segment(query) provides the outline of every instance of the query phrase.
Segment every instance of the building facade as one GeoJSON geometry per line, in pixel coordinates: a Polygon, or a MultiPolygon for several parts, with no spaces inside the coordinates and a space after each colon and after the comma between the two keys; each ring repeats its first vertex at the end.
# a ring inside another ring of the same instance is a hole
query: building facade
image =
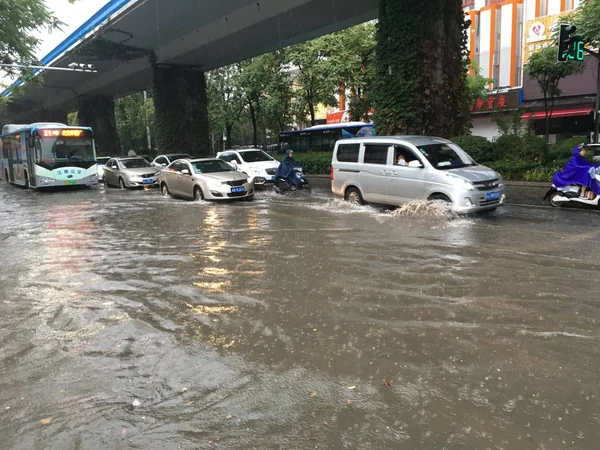
{"type": "Polygon", "coordinates": [[[493,80],[493,88],[518,87],[523,85],[523,67],[531,53],[537,49],[550,44],[552,26],[559,20],[560,15],[579,7],[580,0],[463,0],[463,8],[471,21],[470,29],[468,34],[471,59],[479,66],[482,75],[493,80]]]}

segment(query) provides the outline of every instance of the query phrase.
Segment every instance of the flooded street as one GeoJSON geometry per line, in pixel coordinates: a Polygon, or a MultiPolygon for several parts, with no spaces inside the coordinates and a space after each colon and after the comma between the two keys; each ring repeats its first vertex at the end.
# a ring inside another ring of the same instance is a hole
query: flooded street
{"type": "Polygon", "coordinates": [[[5,449],[448,449],[597,449],[600,441],[600,395],[598,381],[600,301],[598,291],[600,217],[597,213],[508,206],[494,214],[472,218],[449,218],[426,214],[400,214],[369,207],[354,207],[319,192],[308,200],[283,198],[263,191],[254,202],[219,204],[163,198],[158,191],[92,190],[54,193],[27,191],[1,184],[0,199],[0,448],[5,449]]]}

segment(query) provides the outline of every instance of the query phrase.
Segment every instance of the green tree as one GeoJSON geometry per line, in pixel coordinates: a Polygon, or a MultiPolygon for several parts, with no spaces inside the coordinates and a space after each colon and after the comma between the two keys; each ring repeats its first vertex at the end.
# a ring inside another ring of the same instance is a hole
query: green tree
{"type": "Polygon", "coordinates": [[[449,137],[464,134],[470,126],[469,103],[466,76],[468,66],[467,31],[468,26],[459,0],[379,0],[379,20],[377,28],[376,71],[374,90],[375,121],[379,134],[431,134],[449,137]]]}
{"type": "Polygon", "coordinates": [[[321,104],[332,106],[337,103],[334,93],[339,90],[339,77],[334,74],[335,60],[332,60],[327,51],[331,47],[328,43],[328,37],[323,37],[304,43],[299,44],[289,48],[289,60],[295,72],[294,82],[299,104],[309,117],[311,125],[316,125],[316,105],[321,104]]]}
{"type": "Polygon", "coordinates": [[[289,69],[287,67],[287,52],[283,50],[272,53],[269,57],[268,62],[265,66],[265,75],[267,80],[265,88],[264,113],[262,122],[266,129],[281,131],[287,130],[293,121],[294,93],[292,87],[292,81],[289,69]]]}
{"type": "Polygon", "coordinates": [[[369,113],[372,108],[372,101],[370,89],[374,82],[375,70],[374,71],[376,41],[375,40],[376,26],[374,22],[368,22],[330,35],[325,38],[327,56],[330,72],[337,86],[344,90],[350,90],[349,108],[352,119],[369,121],[369,113]]]}
{"type": "Polygon", "coordinates": [[[213,71],[207,74],[207,91],[209,102],[208,109],[211,122],[211,128],[219,134],[220,139],[225,132],[228,147],[231,148],[233,141],[232,133],[235,125],[240,121],[240,117],[244,109],[245,103],[243,91],[238,85],[237,80],[239,73],[237,65],[231,65],[213,71]]]}
{"type": "Polygon", "coordinates": [[[246,108],[253,130],[253,145],[258,146],[258,133],[259,121],[262,117],[263,101],[265,99],[268,82],[265,71],[269,61],[269,54],[256,57],[242,62],[238,64],[239,76],[237,79],[238,85],[237,87],[242,94],[246,108]]]}
{"type": "MultiPolygon", "coordinates": [[[[0,0],[0,63],[30,65],[37,63],[35,52],[41,40],[35,35],[39,31],[44,29],[51,30],[63,25],[50,11],[43,0],[0,0]]],[[[0,68],[4,75],[13,76],[19,74],[24,78],[28,78],[31,73],[31,70],[24,70],[4,67],[0,68]]],[[[3,96],[0,100],[0,108],[6,104],[7,98],[3,96]]]]}
{"type": "Polygon", "coordinates": [[[553,104],[556,97],[560,96],[561,92],[559,85],[560,80],[569,76],[583,71],[584,65],[581,63],[571,61],[565,62],[557,62],[557,51],[556,47],[546,47],[532,54],[528,62],[525,67],[525,73],[531,78],[535,79],[539,86],[542,92],[544,101],[545,121],[545,137],[547,142],[549,138],[550,120],[552,115],[550,107],[553,104]]]}
{"type": "Polygon", "coordinates": [[[151,142],[156,142],[156,131],[154,111],[154,103],[151,97],[144,100],[143,93],[137,93],[115,100],[115,117],[117,129],[122,148],[128,150],[132,149],[137,151],[141,149],[147,149],[148,145],[148,138],[147,129],[150,129],[151,142]]]}
{"type": "MultiPolygon", "coordinates": [[[[598,50],[600,47],[600,0],[582,0],[579,7],[573,12],[565,16],[560,22],[563,23],[569,23],[577,27],[576,33],[587,43],[586,49],[587,53],[595,57],[597,61],[597,71],[598,83],[596,105],[596,109],[600,109],[600,53],[598,50]]],[[[600,136],[600,114],[596,114],[594,130],[595,138],[596,142],[599,142],[600,136]]]]}
{"type": "Polygon", "coordinates": [[[469,65],[470,72],[467,78],[467,88],[469,95],[469,100],[471,107],[480,98],[484,98],[488,96],[489,87],[493,82],[493,80],[482,75],[481,74],[481,70],[479,66],[475,61],[471,61],[469,65]]]}

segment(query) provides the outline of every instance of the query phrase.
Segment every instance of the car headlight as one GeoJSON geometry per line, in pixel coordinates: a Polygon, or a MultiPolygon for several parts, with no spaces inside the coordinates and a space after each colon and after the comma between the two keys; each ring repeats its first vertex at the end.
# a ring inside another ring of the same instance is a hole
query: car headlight
{"type": "Polygon", "coordinates": [[[137,178],[138,176],[137,174],[129,173],[125,175],[129,178],[137,178]]]}
{"type": "Polygon", "coordinates": [[[447,174],[452,184],[456,187],[466,190],[470,191],[474,191],[475,189],[474,185],[470,182],[460,177],[448,174],[447,174]]]}

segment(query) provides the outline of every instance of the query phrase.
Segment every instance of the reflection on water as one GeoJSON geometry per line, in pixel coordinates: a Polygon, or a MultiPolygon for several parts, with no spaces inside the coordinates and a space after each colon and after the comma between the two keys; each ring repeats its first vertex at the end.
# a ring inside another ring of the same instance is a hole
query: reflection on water
{"type": "Polygon", "coordinates": [[[597,406],[597,371],[600,311],[593,281],[600,266],[586,256],[600,249],[600,232],[590,214],[508,209],[490,216],[450,218],[415,211],[407,214],[315,197],[300,201],[262,194],[252,203],[220,204],[167,200],[154,191],[91,190],[57,195],[39,195],[0,186],[1,270],[0,280],[0,435],[5,449],[188,448],[448,448],[596,449],[600,436],[600,413],[597,406]]]}

